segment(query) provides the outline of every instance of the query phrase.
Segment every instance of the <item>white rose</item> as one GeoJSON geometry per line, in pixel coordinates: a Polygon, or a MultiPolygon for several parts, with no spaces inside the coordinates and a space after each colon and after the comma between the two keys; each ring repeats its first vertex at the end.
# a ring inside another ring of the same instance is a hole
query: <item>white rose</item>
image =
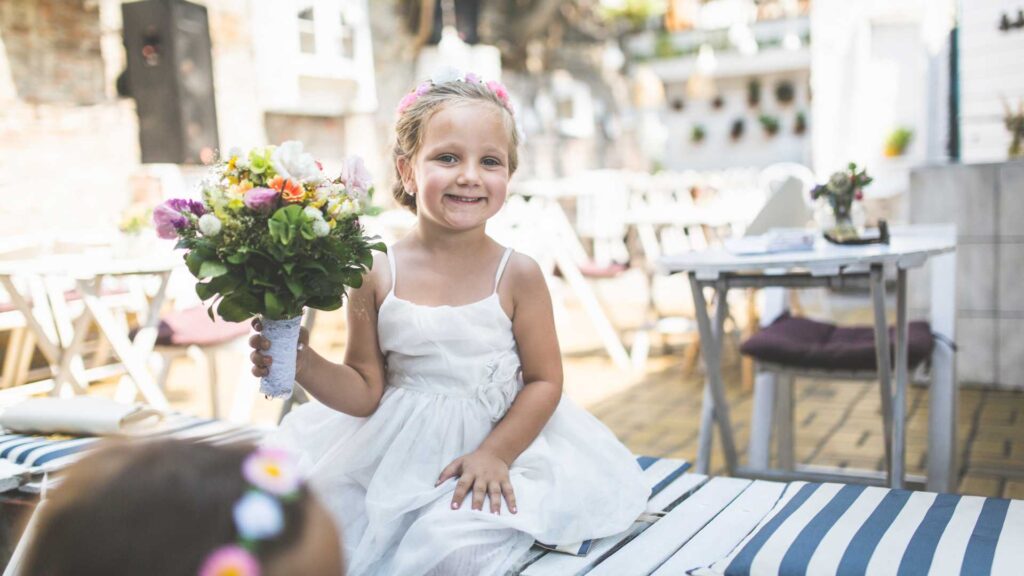
{"type": "Polygon", "coordinates": [[[346,215],[351,214],[358,213],[361,208],[360,202],[355,199],[349,199],[347,198],[342,201],[339,206],[339,210],[341,213],[346,215]]]}
{"type": "Polygon", "coordinates": [[[276,172],[284,178],[304,182],[315,179],[320,177],[320,170],[313,156],[303,151],[303,144],[298,141],[288,141],[283,143],[274,150],[271,156],[271,162],[276,172]]]}
{"type": "Polygon", "coordinates": [[[306,218],[313,221],[323,220],[323,216],[322,212],[318,209],[312,206],[307,206],[303,209],[303,213],[306,218]]]}
{"type": "Polygon", "coordinates": [[[235,168],[244,170],[249,168],[249,163],[247,157],[238,156],[235,163],[235,168]]]}
{"type": "Polygon", "coordinates": [[[198,221],[198,227],[201,233],[205,236],[216,236],[221,231],[222,225],[221,221],[214,215],[210,213],[207,213],[200,217],[198,221]]]}
{"type": "Polygon", "coordinates": [[[315,220],[312,225],[312,229],[315,236],[319,237],[323,237],[327,235],[330,231],[330,227],[328,223],[322,219],[320,220],[315,220]]]}
{"type": "Polygon", "coordinates": [[[460,70],[451,66],[442,66],[434,71],[430,78],[431,82],[435,85],[453,81],[462,81],[464,77],[460,70]]]}
{"type": "Polygon", "coordinates": [[[350,156],[345,159],[339,178],[345,185],[349,195],[354,198],[361,199],[368,193],[372,183],[372,177],[360,156],[350,156]]]}

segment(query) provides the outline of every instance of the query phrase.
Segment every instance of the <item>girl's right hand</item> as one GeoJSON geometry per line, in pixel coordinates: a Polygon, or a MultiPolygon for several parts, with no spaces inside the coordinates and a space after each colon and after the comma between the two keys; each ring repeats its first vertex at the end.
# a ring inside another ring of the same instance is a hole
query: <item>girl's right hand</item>
{"type": "MultiPolygon", "coordinates": [[[[270,346],[270,341],[261,335],[262,325],[258,318],[254,318],[252,322],[252,326],[257,333],[251,336],[249,340],[249,345],[254,349],[250,356],[250,360],[253,365],[251,372],[254,376],[261,377],[268,375],[270,366],[272,363],[272,357],[265,355],[260,351],[268,350],[270,346]]],[[[301,360],[299,352],[308,346],[309,338],[308,330],[302,326],[300,330],[297,349],[296,374],[301,371],[301,360]]]]}

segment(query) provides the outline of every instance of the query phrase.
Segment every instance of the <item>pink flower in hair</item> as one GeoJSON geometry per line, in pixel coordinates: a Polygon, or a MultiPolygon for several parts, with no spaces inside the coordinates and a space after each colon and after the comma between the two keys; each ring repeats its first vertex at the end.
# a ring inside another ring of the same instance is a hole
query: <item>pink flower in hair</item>
{"type": "Polygon", "coordinates": [[[433,85],[431,81],[424,81],[416,88],[415,93],[417,97],[425,95],[430,90],[433,85]]]}
{"type": "Polygon", "coordinates": [[[199,569],[198,576],[227,576],[231,575],[244,576],[260,576],[260,563],[252,553],[238,545],[226,545],[216,550],[208,556],[199,569]]]}
{"type": "Polygon", "coordinates": [[[419,96],[416,92],[410,92],[403,97],[399,103],[396,110],[399,114],[403,113],[406,109],[416,101],[419,96]]]}
{"type": "Polygon", "coordinates": [[[503,84],[494,80],[486,82],[487,87],[494,93],[507,109],[511,112],[512,110],[507,90],[503,84]]]}
{"type": "Polygon", "coordinates": [[[478,75],[472,72],[468,72],[465,76],[465,82],[470,83],[480,83],[481,79],[478,75]]]}

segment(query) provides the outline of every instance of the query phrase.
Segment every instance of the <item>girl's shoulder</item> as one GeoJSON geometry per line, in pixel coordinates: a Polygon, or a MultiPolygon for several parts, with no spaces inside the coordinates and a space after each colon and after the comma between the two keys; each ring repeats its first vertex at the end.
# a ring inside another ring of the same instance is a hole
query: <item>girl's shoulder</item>
{"type": "Polygon", "coordinates": [[[536,290],[547,290],[544,274],[540,266],[533,257],[517,251],[512,251],[502,277],[499,287],[499,291],[505,291],[516,300],[524,296],[528,298],[536,290]]]}

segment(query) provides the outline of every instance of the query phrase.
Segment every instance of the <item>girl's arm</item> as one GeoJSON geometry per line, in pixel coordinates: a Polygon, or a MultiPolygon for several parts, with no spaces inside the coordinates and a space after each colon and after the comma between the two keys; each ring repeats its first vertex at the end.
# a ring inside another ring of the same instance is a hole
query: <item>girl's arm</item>
{"type": "Polygon", "coordinates": [[[502,496],[506,500],[509,511],[516,513],[515,498],[509,478],[508,471],[514,461],[537,437],[550,418],[561,399],[563,376],[560,350],[555,329],[550,294],[539,266],[530,258],[516,253],[509,264],[510,279],[513,297],[513,331],[519,350],[525,384],[506,414],[476,451],[452,462],[441,474],[438,484],[450,477],[461,476],[453,496],[452,507],[458,508],[467,494],[473,492],[473,509],[482,510],[484,496],[488,495],[491,512],[498,513],[502,496]]]}
{"type": "MultiPolygon", "coordinates": [[[[362,417],[371,415],[376,409],[383,394],[384,384],[383,356],[378,346],[376,291],[378,273],[372,271],[364,276],[364,282],[361,287],[350,291],[347,303],[347,339],[344,363],[340,364],[329,361],[308,346],[299,351],[296,366],[296,380],[315,398],[328,407],[353,416],[362,417]]],[[[266,374],[261,368],[270,364],[270,358],[252,356],[255,366],[252,372],[257,375],[266,374]]],[[[386,267],[383,257],[379,256],[373,270],[379,270],[381,262],[386,267]]],[[[267,340],[257,336],[255,345],[260,345],[267,340]]]]}
{"type": "Polygon", "coordinates": [[[550,294],[539,266],[527,256],[515,254],[512,279],[514,291],[513,331],[519,350],[524,386],[505,415],[482,444],[481,448],[492,452],[509,466],[537,437],[557,407],[562,395],[563,373],[560,350],[555,328],[550,294]]]}

